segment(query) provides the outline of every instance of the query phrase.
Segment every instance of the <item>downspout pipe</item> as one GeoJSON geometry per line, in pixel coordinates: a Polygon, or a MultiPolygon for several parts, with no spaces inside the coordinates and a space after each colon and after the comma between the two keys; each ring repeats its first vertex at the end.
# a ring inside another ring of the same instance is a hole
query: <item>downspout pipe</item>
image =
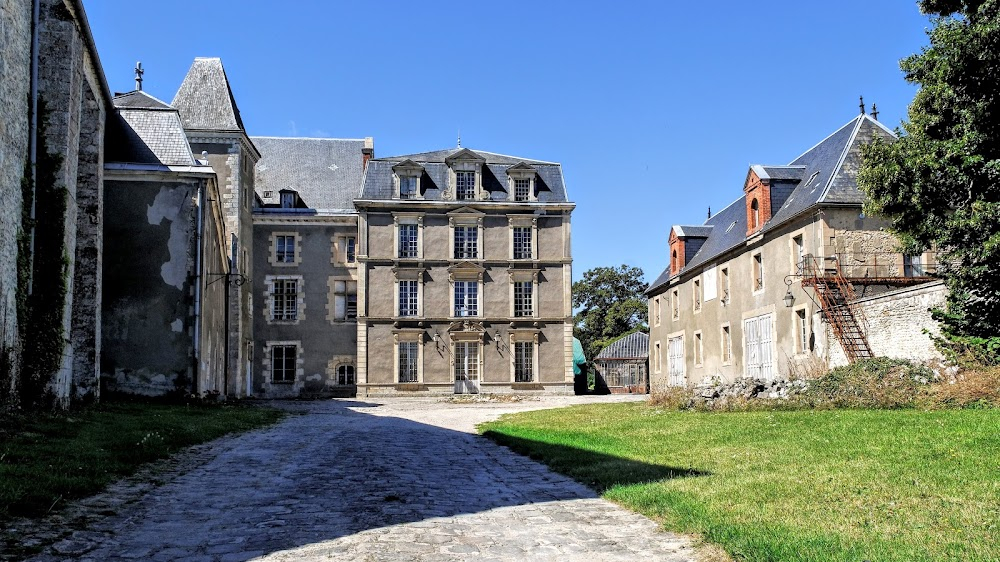
{"type": "Polygon", "coordinates": [[[31,295],[33,291],[34,259],[35,253],[35,228],[37,189],[36,190],[38,137],[38,92],[39,42],[40,0],[33,0],[32,8],[30,71],[30,114],[29,137],[29,155],[31,202],[29,214],[30,231],[29,236],[29,258],[27,294],[31,295]]]}
{"type": "Polygon", "coordinates": [[[201,365],[201,347],[200,337],[202,330],[201,300],[203,275],[202,253],[205,198],[204,180],[199,182],[197,193],[196,248],[195,278],[194,283],[194,340],[193,344],[195,365],[192,389],[195,395],[199,392],[199,385],[201,365]]]}

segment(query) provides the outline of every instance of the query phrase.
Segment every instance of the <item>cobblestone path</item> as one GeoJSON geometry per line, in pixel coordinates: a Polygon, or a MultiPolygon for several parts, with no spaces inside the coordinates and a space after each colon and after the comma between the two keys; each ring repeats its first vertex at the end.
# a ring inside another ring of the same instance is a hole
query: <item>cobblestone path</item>
{"type": "Polygon", "coordinates": [[[507,412],[573,403],[573,398],[554,398],[511,404],[456,404],[427,400],[298,402],[282,405],[299,413],[270,428],[217,441],[197,455],[199,465],[163,477],[164,482],[109,516],[92,519],[87,526],[51,546],[33,560],[153,561],[342,560],[637,560],[690,561],[696,558],[688,538],[663,532],[654,522],[599,498],[593,491],[472,433],[474,425],[507,412]]]}

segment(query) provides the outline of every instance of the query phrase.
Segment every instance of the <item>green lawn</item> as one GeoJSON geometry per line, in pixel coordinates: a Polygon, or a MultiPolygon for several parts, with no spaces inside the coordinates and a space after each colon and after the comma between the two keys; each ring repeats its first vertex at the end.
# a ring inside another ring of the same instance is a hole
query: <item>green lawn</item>
{"type": "Polygon", "coordinates": [[[222,405],[205,406],[165,405],[123,403],[105,404],[67,415],[50,415],[27,419],[5,420],[0,429],[0,522],[12,516],[40,516],[70,500],[96,493],[109,483],[133,472],[146,462],[165,457],[187,446],[211,440],[228,433],[248,430],[275,422],[283,416],[282,412],[268,408],[222,405]]]}
{"type": "Polygon", "coordinates": [[[843,410],[728,413],[666,411],[636,403],[588,406],[514,414],[480,427],[487,436],[596,488],[607,498],[663,522],[667,529],[702,535],[708,542],[719,544],[738,560],[765,561],[791,560],[830,561],[1000,561],[1000,410],[843,410]]]}

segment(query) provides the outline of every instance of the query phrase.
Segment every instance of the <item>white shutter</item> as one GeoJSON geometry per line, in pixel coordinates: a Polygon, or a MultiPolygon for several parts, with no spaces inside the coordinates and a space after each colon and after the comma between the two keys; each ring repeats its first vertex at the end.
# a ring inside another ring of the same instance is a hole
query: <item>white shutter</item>
{"type": "Polygon", "coordinates": [[[744,361],[746,366],[745,376],[751,378],[758,378],[768,380],[772,380],[775,374],[772,343],[773,337],[773,314],[768,314],[746,319],[744,323],[745,355],[744,361]]]}
{"type": "Polygon", "coordinates": [[[683,337],[669,339],[668,346],[668,362],[669,384],[672,386],[683,386],[686,384],[685,377],[685,370],[683,342],[683,337]]]}
{"type": "Polygon", "coordinates": [[[774,367],[772,349],[772,315],[767,315],[759,317],[761,335],[759,344],[760,348],[761,364],[761,378],[771,381],[774,377],[774,367]]]}
{"type": "Polygon", "coordinates": [[[717,298],[718,290],[717,269],[715,266],[704,271],[703,278],[703,300],[706,302],[717,298]]]}

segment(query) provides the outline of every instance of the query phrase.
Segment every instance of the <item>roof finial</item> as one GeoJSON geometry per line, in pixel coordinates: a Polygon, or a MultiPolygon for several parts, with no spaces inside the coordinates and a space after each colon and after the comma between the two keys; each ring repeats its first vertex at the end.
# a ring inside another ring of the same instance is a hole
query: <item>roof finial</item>
{"type": "Polygon", "coordinates": [[[457,148],[461,148],[461,136],[460,129],[458,130],[457,143],[457,148]]]}
{"type": "Polygon", "coordinates": [[[871,117],[876,120],[878,119],[878,113],[877,106],[874,102],[872,106],[871,117]]]}
{"type": "Polygon", "coordinates": [[[141,62],[137,62],[135,68],[135,73],[136,91],[142,91],[142,86],[144,70],[142,68],[141,62]]]}
{"type": "Polygon", "coordinates": [[[712,215],[711,211],[711,207],[709,205],[707,215],[708,220],[709,219],[711,219],[712,215]]]}
{"type": "Polygon", "coordinates": [[[859,96],[859,102],[860,112],[863,116],[866,112],[865,104],[863,100],[863,96],[859,96]]]}

